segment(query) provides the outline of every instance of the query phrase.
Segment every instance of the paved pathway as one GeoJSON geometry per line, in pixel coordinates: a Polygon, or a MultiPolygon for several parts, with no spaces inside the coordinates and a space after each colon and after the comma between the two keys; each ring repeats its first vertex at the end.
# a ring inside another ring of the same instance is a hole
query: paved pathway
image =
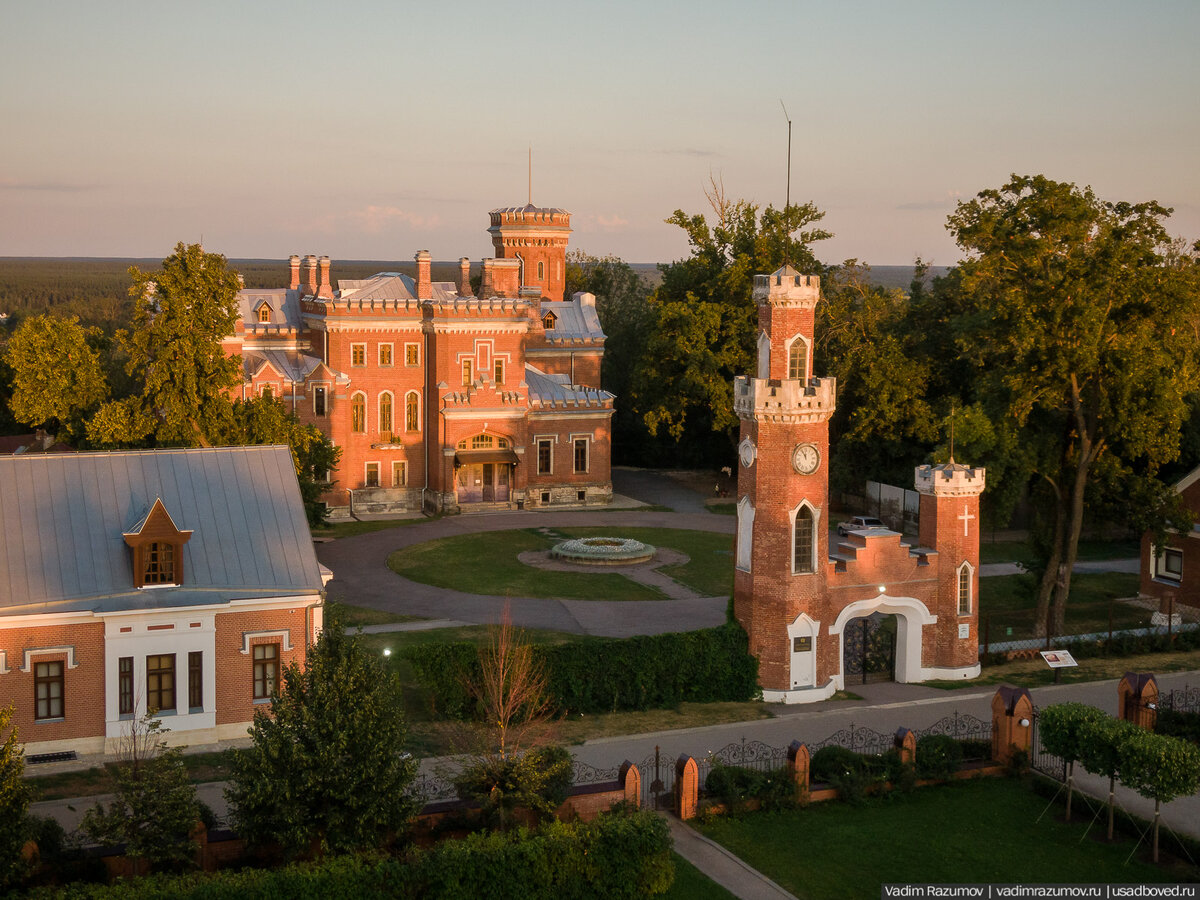
{"type": "Polygon", "coordinates": [[[717,843],[704,836],[671,814],[666,816],[675,851],[703,873],[742,900],[795,900],[794,896],[763,874],[717,843]]]}

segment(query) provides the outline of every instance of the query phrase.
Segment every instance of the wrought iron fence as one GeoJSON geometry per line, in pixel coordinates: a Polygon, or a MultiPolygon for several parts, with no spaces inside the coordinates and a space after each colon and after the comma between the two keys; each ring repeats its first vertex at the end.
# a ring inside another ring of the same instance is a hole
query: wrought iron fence
{"type": "Polygon", "coordinates": [[[1057,780],[1066,781],[1066,762],[1060,757],[1047,751],[1042,745],[1039,724],[1040,711],[1035,707],[1032,718],[1031,726],[1032,730],[1031,739],[1030,765],[1032,769],[1057,780]]]}
{"type": "Polygon", "coordinates": [[[427,772],[419,772],[412,784],[411,793],[425,803],[432,803],[445,800],[456,799],[458,795],[452,781],[438,774],[427,772]]]}
{"type": "Polygon", "coordinates": [[[964,748],[964,762],[978,762],[991,758],[991,745],[995,724],[991,721],[955,711],[951,715],[944,717],[926,728],[915,730],[914,735],[918,740],[928,735],[945,735],[960,741],[969,741],[976,742],[975,746],[964,748]]]}
{"type": "Polygon", "coordinates": [[[1200,688],[1185,685],[1182,689],[1175,689],[1159,696],[1158,708],[1183,713],[1200,713],[1200,688]]]}
{"type": "Polygon", "coordinates": [[[864,755],[881,755],[894,747],[895,743],[894,734],[885,734],[870,728],[856,725],[852,722],[849,727],[841,729],[822,741],[809,745],[809,750],[814,753],[824,747],[837,745],[864,755]]]}
{"type": "Polygon", "coordinates": [[[743,737],[740,742],[731,743],[716,751],[709,751],[703,758],[698,760],[698,774],[701,790],[703,790],[710,772],[717,766],[735,766],[766,773],[784,767],[787,757],[787,749],[773,747],[760,741],[748,741],[743,737]]]}

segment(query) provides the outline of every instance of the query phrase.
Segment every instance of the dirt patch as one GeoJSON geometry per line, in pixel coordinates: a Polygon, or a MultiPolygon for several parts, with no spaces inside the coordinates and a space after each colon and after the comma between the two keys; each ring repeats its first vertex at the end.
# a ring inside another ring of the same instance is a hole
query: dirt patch
{"type": "Polygon", "coordinates": [[[665,470],[663,473],[677,483],[694,491],[706,499],[732,497],[736,492],[736,473],[731,468],[728,475],[722,470],[665,470]]]}

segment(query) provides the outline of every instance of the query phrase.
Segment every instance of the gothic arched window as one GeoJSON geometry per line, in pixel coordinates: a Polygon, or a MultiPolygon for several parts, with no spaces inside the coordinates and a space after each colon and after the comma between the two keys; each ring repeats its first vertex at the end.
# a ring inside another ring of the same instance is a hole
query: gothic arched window
{"type": "Polygon", "coordinates": [[[365,400],[365,395],[360,392],[354,394],[351,399],[351,431],[354,433],[365,433],[366,427],[365,400]]]}
{"type": "Polygon", "coordinates": [[[815,548],[816,536],[814,511],[809,507],[803,504],[796,512],[794,524],[793,545],[793,572],[798,574],[803,573],[811,573],[815,571],[815,548]]]}
{"type": "Polygon", "coordinates": [[[791,344],[788,356],[788,379],[803,379],[807,378],[807,345],[803,338],[798,337],[791,344]]]}
{"type": "Polygon", "coordinates": [[[419,400],[417,392],[410,392],[406,395],[405,402],[405,427],[407,431],[419,431],[419,400]]]}
{"type": "Polygon", "coordinates": [[[382,432],[391,432],[393,429],[393,397],[390,392],[385,392],[380,395],[379,402],[379,430],[382,432]]]}
{"type": "Polygon", "coordinates": [[[970,615],[972,610],[973,570],[969,562],[964,561],[958,570],[957,599],[957,609],[958,615],[970,615]]]}

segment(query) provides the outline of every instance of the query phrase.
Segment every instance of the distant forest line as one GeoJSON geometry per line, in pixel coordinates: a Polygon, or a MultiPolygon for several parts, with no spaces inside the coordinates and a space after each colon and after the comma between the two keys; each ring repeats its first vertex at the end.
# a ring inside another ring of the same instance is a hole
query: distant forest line
{"type": "MultiPolygon", "coordinates": [[[[128,293],[130,265],[149,272],[160,267],[161,258],[56,258],[0,257],[0,311],[9,315],[10,328],[27,316],[50,311],[63,316],[77,316],[83,324],[99,326],[107,331],[127,324],[133,311],[128,293]]],[[[230,259],[230,265],[241,274],[248,288],[276,288],[286,286],[289,278],[288,260],[230,259]]],[[[415,275],[414,261],[376,260],[334,260],[331,264],[331,277],[335,284],[340,280],[366,278],[385,270],[415,275]]],[[[907,289],[913,276],[913,266],[880,266],[871,268],[871,282],[883,287],[907,289]]],[[[459,269],[456,261],[433,261],[431,274],[434,281],[457,282],[459,269]]],[[[636,263],[629,266],[652,287],[661,281],[657,263],[636,263]]],[[[931,274],[940,275],[946,271],[945,267],[931,267],[931,274]]],[[[472,263],[472,275],[479,275],[479,263],[472,263]]]]}

